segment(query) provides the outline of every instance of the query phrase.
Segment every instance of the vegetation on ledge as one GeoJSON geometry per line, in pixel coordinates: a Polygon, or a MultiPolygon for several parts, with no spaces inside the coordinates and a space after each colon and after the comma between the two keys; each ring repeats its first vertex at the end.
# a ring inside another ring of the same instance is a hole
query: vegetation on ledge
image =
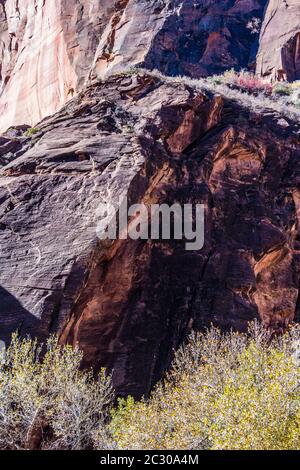
{"type": "Polygon", "coordinates": [[[125,75],[144,74],[151,75],[165,82],[172,83],[182,83],[196,89],[221,95],[231,100],[234,100],[243,106],[257,113],[273,113],[278,114],[278,117],[285,117],[297,123],[300,123],[300,81],[296,81],[292,83],[284,82],[280,82],[273,84],[264,81],[260,78],[248,71],[235,72],[234,70],[229,70],[221,75],[216,75],[205,78],[193,79],[187,76],[169,76],[163,75],[160,71],[135,68],[132,68],[113,75],[125,75]]]}

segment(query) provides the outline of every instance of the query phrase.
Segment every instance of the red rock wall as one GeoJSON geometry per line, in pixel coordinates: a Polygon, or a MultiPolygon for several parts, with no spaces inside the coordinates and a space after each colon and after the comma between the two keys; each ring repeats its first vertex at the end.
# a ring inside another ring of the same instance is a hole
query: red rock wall
{"type": "Polygon", "coordinates": [[[269,2],[261,32],[260,39],[260,45],[257,58],[257,73],[272,81],[279,80],[285,80],[292,81],[300,79],[300,4],[299,0],[270,0],[269,2]]]}
{"type": "Polygon", "coordinates": [[[5,130],[11,125],[34,125],[41,119],[56,112],[61,106],[81,89],[87,80],[96,80],[129,67],[137,65],[158,69],[167,74],[197,77],[221,72],[232,67],[246,67],[255,56],[255,38],[245,26],[252,17],[261,17],[266,0],[224,0],[220,2],[209,0],[93,0],[89,1],[69,0],[0,0],[0,132],[5,130]]]}
{"type": "Polygon", "coordinates": [[[101,9],[98,0],[83,2],[76,0],[21,0],[5,0],[0,7],[0,116],[0,131],[6,130],[10,125],[28,124],[33,125],[44,117],[54,113],[83,86],[88,76],[100,36],[105,28],[113,6],[111,0],[101,0],[101,9]]]}
{"type": "Polygon", "coordinates": [[[258,114],[224,98],[209,96],[180,82],[165,83],[150,76],[140,75],[113,77],[81,93],[54,116],[39,124],[40,131],[31,138],[11,136],[0,139],[0,162],[3,166],[0,177],[0,340],[9,341],[10,334],[17,329],[23,334],[30,333],[45,339],[52,332],[60,333],[61,341],[79,345],[84,350],[84,365],[97,369],[102,366],[112,369],[115,387],[119,393],[138,396],[148,392],[170,364],[173,352],[191,330],[207,328],[213,323],[223,329],[246,330],[249,321],[259,317],[270,330],[281,332],[299,313],[300,200],[299,193],[300,159],[298,126],[290,120],[283,127],[276,113],[258,114]],[[201,251],[185,251],[185,242],[173,240],[128,240],[101,242],[96,237],[97,209],[100,202],[118,203],[119,194],[128,194],[129,203],[202,203],[206,205],[205,244],[201,251]]]}

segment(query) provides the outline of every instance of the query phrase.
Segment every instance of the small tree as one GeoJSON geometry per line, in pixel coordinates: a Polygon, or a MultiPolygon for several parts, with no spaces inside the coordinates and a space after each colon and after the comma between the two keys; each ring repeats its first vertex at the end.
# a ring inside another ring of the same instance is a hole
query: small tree
{"type": "Polygon", "coordinates": [[[102,435],[102,441],[97,441],[104,449],[112,445],[107,431],[106,420],[109,405],[112,399],[112,391],[110,377],[106,376],[103,370],[95,380],[91,371],[85,372],[80,371],[80,365],[82,358],[82,354],[77,348],[73,349],[69,346],[59,346],[55,338],[50,338],[46,346],[46,352],[42,354],[42,348],[37,342],[30,339],[21,339],[14,333],[10,346],[0,353],[0,449],[31,449],[35,448],[52,449],[84,449],[93,447],[95,433],[102,435]]]}

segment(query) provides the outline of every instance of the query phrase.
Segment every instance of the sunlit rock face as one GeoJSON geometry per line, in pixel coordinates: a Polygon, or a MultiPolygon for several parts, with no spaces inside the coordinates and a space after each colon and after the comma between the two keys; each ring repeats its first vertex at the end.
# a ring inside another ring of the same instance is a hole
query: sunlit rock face
{"type": "Polygon", "coordinates": [[[245,67],[254,59],[257,45],[257,36],[247,29],[247,23],[254,17],[262,18],[266,0],[224,0],[220,2],[209,0],[20,0],[0,0],[0,132],[5,130],[11,125],[35,125],[39,120],[56,111],[88,82],[104,78],[110,74],[137,65],[160,70],[165,73],[173,75],[181,74],[196,77],[218,73],[232,67],[238,68],[245,67]]]}
{"type": "Polygon", "coordinates": [[[0,13],[0,130],[4,130],[10,125],[25,124],[33,125],[42,118],[53,113],[69,99],[83,86],[88,75],[100,37],[107,24],[108,17],[113,7],[111,0],[94,0],[82,2],[78,0],[6,0],[1,0],[0,13]]]}
{"type": "Polygon", "coordinates": [[[300,4],[299,0],[270,0],[267,9],[261,31],[259,52],[257,58],[257,73],[272,81],[279,80],[285,80],[292,81],[300,79],[300,4]]]}

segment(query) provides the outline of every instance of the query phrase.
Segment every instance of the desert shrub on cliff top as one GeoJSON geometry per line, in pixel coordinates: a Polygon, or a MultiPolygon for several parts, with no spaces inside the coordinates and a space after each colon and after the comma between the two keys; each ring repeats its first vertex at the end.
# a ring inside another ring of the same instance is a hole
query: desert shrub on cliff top
{"type": "Polygon", "coordinates": [[[267,82],[258,76],[248,71],[235,72],[232,68],[221,75],[215,75],[206,79],[209,84],[217,86],[229,88],[233,91],[254,96],[259,98],[264,106],[273,108],[277,111],[287,114],[291,113],[291,117],[296,111],[299,119],[300,97],[300,81],[296,81],[291,83],[287,82],[283,82],[271,83],[267,82]]]}
{"type": "Polygon", "coordinates": [[[248,71],[243,71],[237,72],[232,69],[227,71],[221,75],[216,75],[212,76],[207,79],[210,83],[219,85],[223,84],[230,87],[235,88],[238,90],[246,92],[250,94],[257,94],[262,93],[267,96],[271,95],[273,89],[273,85],[264,81],[259,77],[252,73],[248,71]]]}
{"type": "Polygon", "coordinates": [[[108,448],[112,445],[107,430],[105,422],[107,413],[107,407],[112,398],[112,392],[110,379],[102,370],[96,381],[91,372],[80,372],[80,365],[82,358],[82,354],[78,349],[74,349],[69,346],[60,347],[54,337],[47,342],[46,352],[42,352],[41,346],[31,339],[20,339],[14,334],[10,347],[0,352],[0,449],[31,449],[35,448],[50,449],[80,449],[93,448],[96,437],[99,448],[108,448]]]}
{"type": "Polygon", "coordinates": [[[266,113],[272,112],[279,117],[286,117],[298,123],[300,120],[299,108],[300,110],[300,92],[299,81],[288,85],[293,91],[292,96],[283,96],[274,92],[274,86],[264,82],[260,78],[256,78],[248,72],[244,72],[238,73],[232,70],[230,70],[221,75],[216,75],[211,77],[195,79],[185,76],[177,76],[173,77],[163,75],[159,70],[135,69],[129,70],[122,73],[131,74],[144,74],[151,75],[159,79],[163,82],[172,83],[182,83],[200,91],[209,92],[220,95],[237,102],[243,106],[255,112],[266,113]]]}
{"type": "Polygon", "coordinates": [[[193,334],[188,345],[177,352],[173,367],[165,381],[157,386],[149,399],[136,402],[131,398],[120,401],[118,409],[113,412],[111,428],[118,445],[122,449],[300,449],[300,370],[297,354],[300,335],[300,327],[294,327],[281,338],[274,339],[270,342],[267,333],[256,325],[251,325],[249,336],[236,333],[221,334],[219,330],[213,328],[206,333],[193,334]]]}

